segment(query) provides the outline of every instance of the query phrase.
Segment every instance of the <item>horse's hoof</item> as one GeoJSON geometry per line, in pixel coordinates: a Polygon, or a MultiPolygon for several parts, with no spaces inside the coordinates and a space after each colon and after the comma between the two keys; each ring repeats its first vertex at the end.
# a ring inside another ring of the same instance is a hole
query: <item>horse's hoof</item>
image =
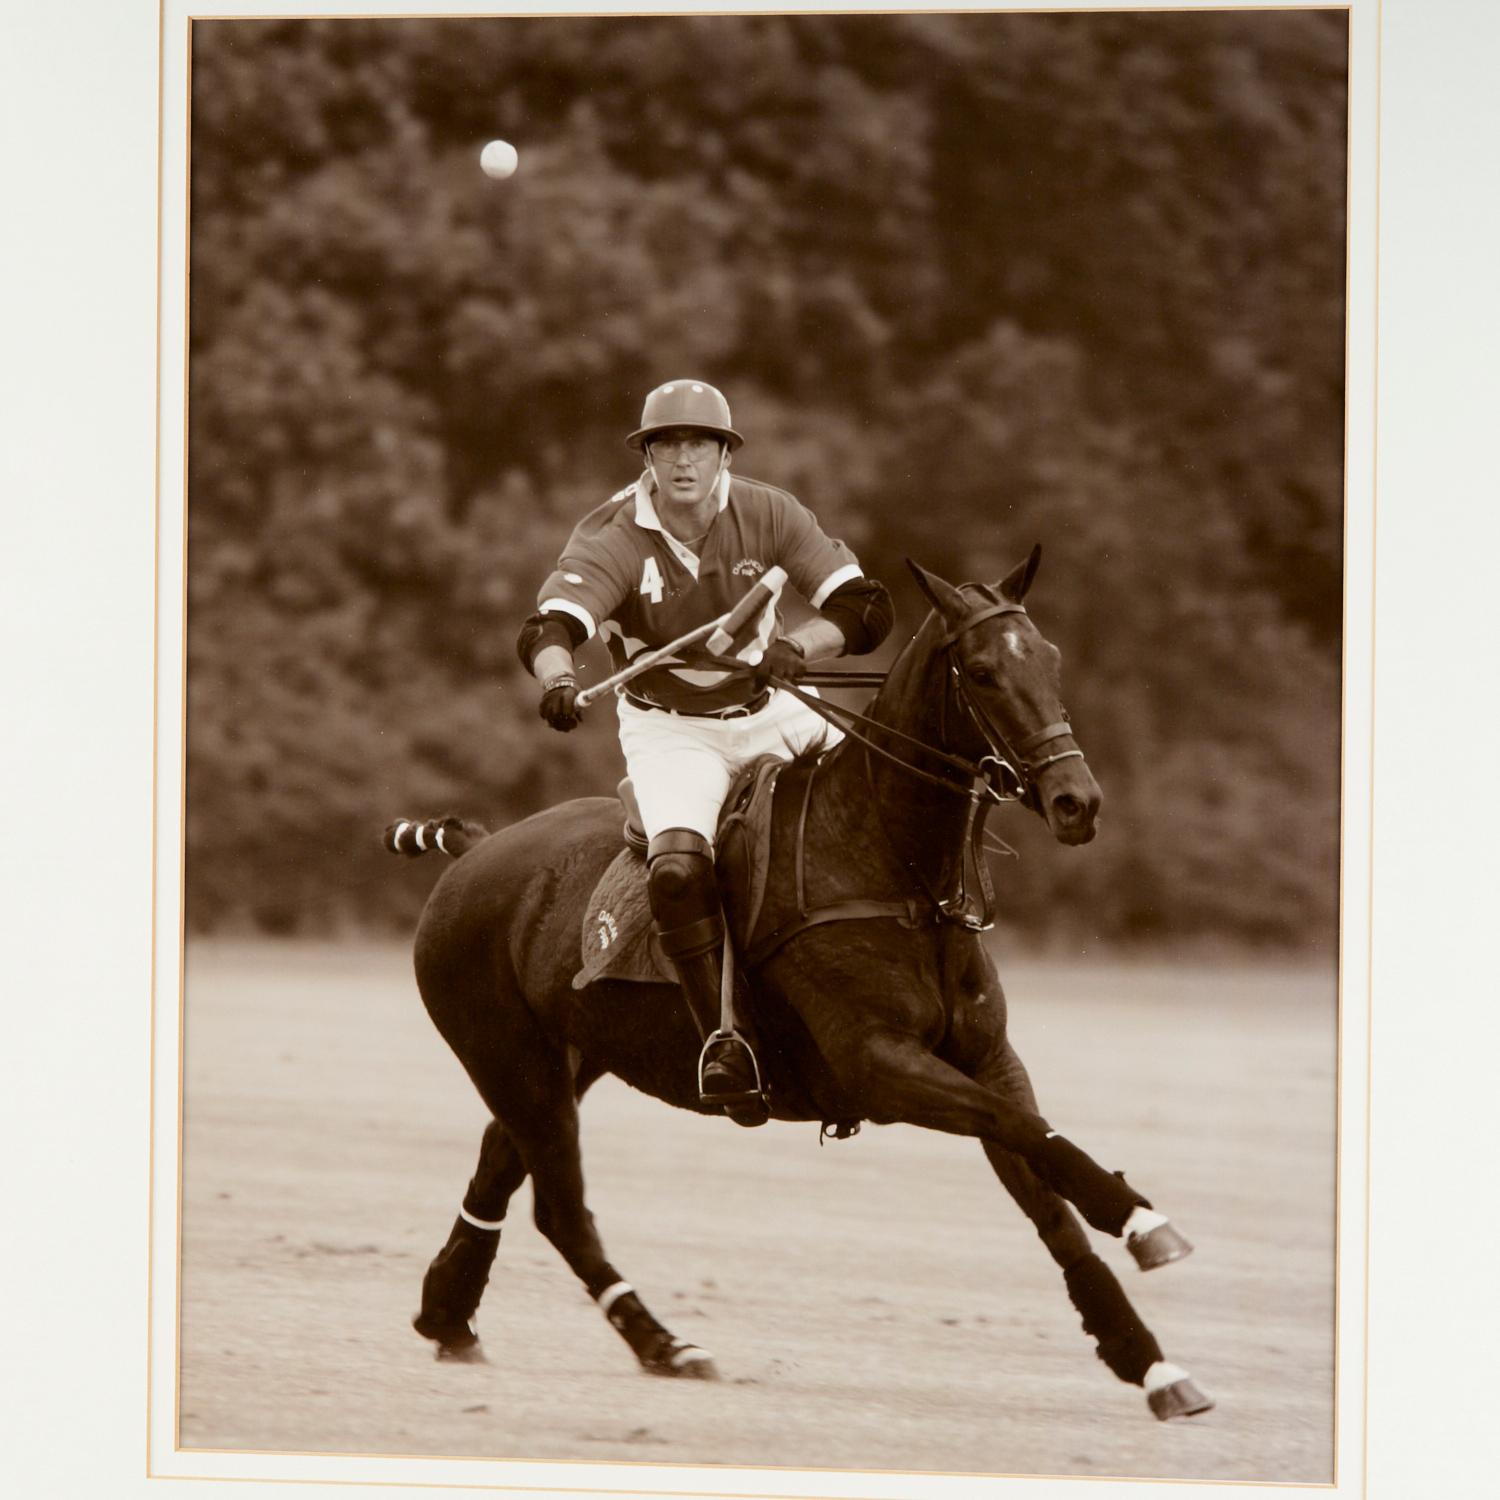
{"type": "Polygon", "coordinates": [[[655,1360],[643,1362],[643,1368],[649,1373],[663,1377],[715,1381],[720,1377],[709,1352],[689,1344],[676,1344],[655,1360]]]}
{"type": "Polygon", "coordinates": [[[440,1361],[467,1363],[488,1363],[472,1324],[441,1321],[424,1313],[420,1313],[413,1318],[413,1327],[421,1336],[430,1340],[436,1345],[435,1358],[440,1361]]]}
{"type": "Polygon", "coordinates": [[[435,1357],[437,1361],[471,1364],[485,1364],[489,1362],[480,1342],[476,1338],[469,1342],[447,1343],[439,1343],[436,1347],[435,1357]]]}
{"type": "Polygon", "coordinates": [[[1145,1382],[1149,1407],[1158,1420],[1163,1421],[1194,1416],[1212,1410],[1215,1404],[1212,1398],[1198,1387],[1187,1372],[1165,1362],[1157,1362],[1147,1373],[1145,1382]]]}
{"type": "Polygon", "coordinates": [[[1193,1246],[1163,1215],[1144,1208],[1136,1208],[1125,1227],[1126,1246],[1141,1271],[1154,1269],[1185,1258],[1192,1252],[1193,1246]]]}

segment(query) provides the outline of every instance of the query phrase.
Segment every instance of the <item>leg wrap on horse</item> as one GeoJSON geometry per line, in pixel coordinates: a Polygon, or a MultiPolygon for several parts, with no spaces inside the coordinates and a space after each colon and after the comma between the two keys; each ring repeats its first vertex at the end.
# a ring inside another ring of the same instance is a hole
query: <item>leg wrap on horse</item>
{"type": "Polygon", "coordinates": [[[1038,1176],[1061,1196],[1073,1204],[1093,1228],[1117,1237],[1123,1233],[1125,1223],[1136,1207],[1150,1207],[1149,1202],[1128,1185],[1121,1173],[1109,1173],[1070,1141],[1055,1133],[1050,1133],[1035,1156],[1028,1155],[1028,1161],[1038,1176]]]}
{"type": "Polygon", "coordinates": [[[421,1309],[412,1324],[421,1335],[444,1344],[472,1341],[473,1336],[468,1326],[478,1307],[494,1261],[500,1238],[499,1229],[481,1229],[462,1216],[456,1219],[446,1245],[431,1262],[423,1280],[421,1309]]]}
{"type": "Polygon", "coordinates": [[[632,1287],[616,1279],[610,1286],[591,1293],[608,1321],[628,1344],[643,1368],[652,1373],[700,1378],[716,1378],[710,1355],[701,1348],[676,1338],[647,1310],[632,1287]]]}
{"type": "Polygon", "coordinates": [[[1080,1314],[1084,1331],[1097,1342],[1097,1355],[1117,1377],[1131,1384],[1142,1385],[1149,1367],[1164,1357],[1155,1337],[1137,1315],[1111,1270],[1092,1251],[1065,1269],[1065,1281],[1071,1301],[1080,1314]]]}

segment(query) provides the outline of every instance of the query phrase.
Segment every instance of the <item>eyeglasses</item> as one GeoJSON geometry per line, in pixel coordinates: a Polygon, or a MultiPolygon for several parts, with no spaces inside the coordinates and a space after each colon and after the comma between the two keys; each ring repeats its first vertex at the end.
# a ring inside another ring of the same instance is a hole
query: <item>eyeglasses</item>
{"type": "Polygon", "coordinates": [[[716,440],[707,438],[651,440],[648,444],[649,453],[670,462],[680,459],[701,462],[713,456],[720,445],[716,440]]]}

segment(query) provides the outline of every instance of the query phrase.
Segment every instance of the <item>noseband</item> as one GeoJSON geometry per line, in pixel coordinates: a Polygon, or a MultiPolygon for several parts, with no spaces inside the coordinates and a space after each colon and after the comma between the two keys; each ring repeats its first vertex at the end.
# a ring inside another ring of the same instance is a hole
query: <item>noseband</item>
{"type": "MultiPolygon", "coordinates": [[[[977,763],[978,771],[997,801],[1019,801],[1040,812],[1037,778],[1050,765],[1069,758],[1083,758],[1083,752],[1076,746],[1032,761],[1027,757],[1056,740],[1073,736],[1066,708],[1062,710],[1062,718],[1012,744],[976,697],[974,685],[956,648],[961,637],[976,625],[995,617],[1008,614],[1027,614],[1023,604],[1003,600],[974,614],[948,633],[938,645],[946,657],[959,704],[990,749],[977,763]]],[[[939,738],[946,743],[946,693],[942,701],[939,738]]]]}

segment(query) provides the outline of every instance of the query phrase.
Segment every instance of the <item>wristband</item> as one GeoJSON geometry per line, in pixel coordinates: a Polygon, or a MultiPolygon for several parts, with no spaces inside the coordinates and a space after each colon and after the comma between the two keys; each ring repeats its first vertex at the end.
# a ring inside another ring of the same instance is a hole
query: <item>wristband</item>
{"type": "Polygon", "coordinates": [[[577,686],[577,679],[575,674],[571,672],[564,672],[544,680],[541,685],[543,693],[547,693],[558,687],[570,685],[577,686]]]}

